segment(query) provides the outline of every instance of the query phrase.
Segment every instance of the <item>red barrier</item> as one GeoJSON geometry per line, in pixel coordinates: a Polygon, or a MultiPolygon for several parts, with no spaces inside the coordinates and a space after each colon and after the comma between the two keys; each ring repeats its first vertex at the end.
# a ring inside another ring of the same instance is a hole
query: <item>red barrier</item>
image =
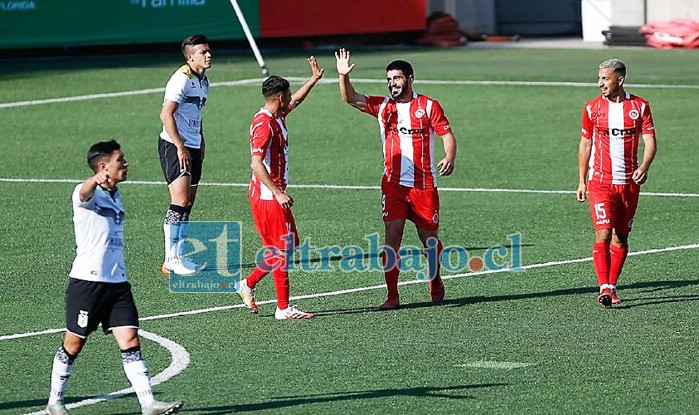
{"type": "Polygon", "coordinates": [[[426,22],[426,0],[260,0],[260,34],[262,38],[335,35],[346,34],[377,33],[424,30],[426,22]]]}

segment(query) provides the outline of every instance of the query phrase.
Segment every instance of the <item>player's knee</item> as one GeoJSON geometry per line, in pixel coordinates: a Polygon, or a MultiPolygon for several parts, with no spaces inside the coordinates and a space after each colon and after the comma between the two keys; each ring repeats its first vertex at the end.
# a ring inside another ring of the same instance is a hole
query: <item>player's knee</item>
{"type": "Polygon", "coordinates": [[[596,231],[596,242],[611,242],[612,236],[612,234],[611,229],[602,229],[596,231]]]}
{"type": "Polygon", "coordinates": [[[64,339],[63,344],[64,349],[72,356],[75,357],[80,353],[85,343],[85,339],[83,339],[77,336],[67,333],[64,339]]]}

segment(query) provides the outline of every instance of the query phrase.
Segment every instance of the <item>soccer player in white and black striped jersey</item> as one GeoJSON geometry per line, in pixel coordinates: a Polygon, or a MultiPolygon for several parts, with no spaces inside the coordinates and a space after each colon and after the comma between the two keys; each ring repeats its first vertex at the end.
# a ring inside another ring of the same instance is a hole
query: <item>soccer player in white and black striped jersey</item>
{"type": "Polygon", "coordinates": [[[166,86],[160,117],[163,127],[158,140],[158,150],[162,169],[170,195],[170,204],[164,218],[165,260],[162,267],[162,274],[175,273],[181,275],[192,275],[204,269],[183,255],[183,243],[186,239],[187,223],[196,197],[198,185],[202,171],[202,165],[205,154],[205,144],[202,117],[202,112],[208,97],[209,81],[204,72],[211,67],[212,57],[207,38],[203,35],[194,35],[186,38],[182,44],[182,52],[186,61],[170,78],[166,86]]]}
{"type": "Polygon", "coordinates": [[[142,358],[138,333],[138,314],[127,278],[124,257],[124,210],[117,185],[127,178],[128,164],[118,143],[112,140],[95,144],[89,150],[87,156],[88,164],[95,174],[75,187],[72,196],[76,245],[76,256],[73,263],[66,292],[66,330],[63,342],[54,356],[47,412],[51,415],[63,415],[68,413],[63,401],[74,361],[85,345],[88,335],[97,329],[100,323],[105,334],[112,333],[120,349],[124,371],[137,395],[143,414],[151,415],[176,413],[182,406],[182,402],[159,402],[154,399],[148,371],[142,358]]]}

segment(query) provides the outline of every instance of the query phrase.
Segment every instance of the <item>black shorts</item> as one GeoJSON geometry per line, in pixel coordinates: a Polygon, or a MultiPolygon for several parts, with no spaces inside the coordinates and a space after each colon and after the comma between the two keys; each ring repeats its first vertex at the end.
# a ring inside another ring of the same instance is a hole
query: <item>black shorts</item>
{"type": "Polygon", "coordinates": [[[203,157],[200,149],[185,147],[189,152],[191,161],[190,171],[185,171],[180,169],[179,159],[177,155],[177,149],[175,145],[159,137],[158,142],[158,149],[161,166],[166,181],[168,185],[180,177],[187,175],[191,177],[191,186],[197,186],[201,178],[203,157]]]}
{"type": "Polygon", "coordinates": [[[66,291],[66,330],[84,339],[96,329],[101,322],[104,334],[108,334],[111,329],[121,327],[129,327],[138,328],[138,314],[132,294],[130,282],[110,283],[88,281],[73,278],[69,278],[69,282],[66,291]]]}

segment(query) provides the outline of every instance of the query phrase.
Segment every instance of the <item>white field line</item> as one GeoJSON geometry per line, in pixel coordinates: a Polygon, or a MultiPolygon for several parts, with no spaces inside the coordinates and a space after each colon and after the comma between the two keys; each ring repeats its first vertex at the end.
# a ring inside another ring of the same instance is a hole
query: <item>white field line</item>
{"type": "MultiPolygon", "coordinates": [[[[497,193],[522,193],[574,195],[576,191],[570,190],[551,190],[529,189],[482,188],[460,188],[440,187],[439,190],[446,192],[474,192],[497,193]]],[[[354,190],[380,190],[380,186],[358,185],[307,184],[292,184],[288,187],[290,188],[354,190]]],[[[83,181],[82,179],[43,179],[21,178],[0,178],[0,183],[4,182],[9,183],[72,183],[77,184],[83,181]]],[[[640,194],[644,196],[679,197],[694,198],[699,196],[697,193],[650,192],[641,192],[640,194]]],[[[209,183],[201,182],[199,186],[228,187],[238,187],[247,188],[250,183],[229,183],[213,182],[209,183]]],[[[165,181],[126,181],[121,184],[144,185],[165,185],[165,181]]]]}
{"type": "MultiPolygon", "coordinates": [[[[186,349],[177,343],[173,341],[144,330],[139,330],[139,336],[155,342],[167,349],[170,354],[171,361],[169,366],[150,380],[153,387],[154,386],[164,382],[184,371],[188,366],[190,362],[190,356],[186,349]]],[[[134,392],[132,388],[127,388],[118,391],[68,404],[65,407],[70,410],[80,407],[96,404],[105,401],[120,398],[134,392]]],[[[39,415],[46,414],[46,410],[42,410],[30,413],[25,415],[39,415]]]]}
{"type": "MultiPolygon", "coordinates": [[[[597,83],[571,82],[512,81],[464,80],[415,80],[416,84],[423,85],[465,85],[488,86],[523,86],[546,87],[579,87],[592,88],[596,87],[597,83]]],[[[70,102],[119,97],[151,94],[164,92],[164,87],[128,91],[82,95],[23,101],[0,103],[0,108],[8,108],[70,102]]],[[[660,84],[629,84],[628,88],[683,89],[699,89],[699,85],[682,84],[678,85],[660,84]]],[[[217,82],[211,83],[211,87],[239,86],[248,85],[259,85],[265,78],[254,78],[234,81],[217,82]]],[[[352,78],[353,83],[385,84],[385,80],[380,79],[352,78]]],[[[295,77],[288,77],[288,81],[298,83],[305,82],[307,78],[295,77]]],[[[338,83],[337,79],[330,78],[319,81],[325,84],[331,84],[338,83]]]]}
{"type": "MultiPolygon", "coordinates": [[[[548,267],[586,262],[592,261],[591,257],[583,258],[555,261],[526,265],[516,269],[508,268],[475,272],[469,272],[442,276],[443,279],[452,279],[509,272],[516,272],[548,267]]],[[[243,303],[233,305],[214,307],[202,309],[143,317],[138,320],[142,321],[155,320],[220,311],[238,308],[243,308],[243,303]]],[[[334,291],[321,293],[294,296],[289,299],[293,301],[297,300],[321,298],[353,293],[369,291],[380,289],[385,289],[385,283],[380,285],[368,286],[334,291]]],[[[699,248],[699,244],[685,245],[631,252],[627,255],[635,256],[694,249],[699,248]]],[[[39,331],[0,336],[0,341],[16,339],[37,336],[45,334],[63,332],[63,328],[58,329],[51,329],[39,331]]],[[[415,279],[406,281],[399,282],[400,286],[416,284],[424,284],[424,281],[415,279]]],[[[266,300],[262,301],[258,301],[257,304],[269,304],[276,303],[276,300],[266,300]]]]}

